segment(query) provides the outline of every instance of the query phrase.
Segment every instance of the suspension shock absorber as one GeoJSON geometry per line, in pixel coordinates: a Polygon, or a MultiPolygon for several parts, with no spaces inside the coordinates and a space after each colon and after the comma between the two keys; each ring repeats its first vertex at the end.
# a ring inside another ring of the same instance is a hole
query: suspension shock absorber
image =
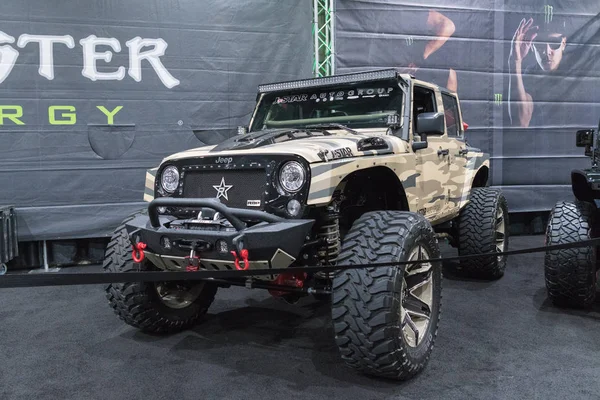
{"type": "MultiPolygon", "coordinates": [[[[324,265],[331,265],[336,259],[340,252],[341,246],[339,219],[339,192],[335,192],[333,201],[328,206],[322,218],[319,230],[317,237],[323,241],[324,245],[320,247],[317,253],[321,264],[324,265]]],[[[316,273],[316,276],[323,278],[332,278],[331,274],[323,271],[316,273]]]]}
{"type": "Polygon", "coordinates": [[[324,240],[326,244],[319,249],[318,253],[321,263],[326,264],[332,263],[338,257],[340,250],[340,244],[339,221],[338,216],[333,214],[328,214],[325,218],[324,224],[322,225],[318,234],[318,237],[324,240]]]}

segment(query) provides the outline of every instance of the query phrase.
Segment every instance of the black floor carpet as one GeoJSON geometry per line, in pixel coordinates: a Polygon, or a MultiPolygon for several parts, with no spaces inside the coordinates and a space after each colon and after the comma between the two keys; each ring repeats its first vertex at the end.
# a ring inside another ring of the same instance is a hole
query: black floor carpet
{"type": "MultiPolygon", "coordinates": [[[[512,256],[504,278],[495,282],[473,282],[447,277],[444,282],[441,326],[431,361],[424,372],[410,382],[400,383],[364,377],[345,367],[340,361],[333,341],[328,308],[309,299],[291,307],[271,298],[263,291],[234,288],[220,291],[205,323],[190,331],[166,337],[145,335],[122,323],[107,306],[101,286],[82,286],[0,290],[0,399],[78,399],[324,399],[568,399],[597,398],[600,391],[600,302],[592,311],[582,312],[556,309],[547,301],[543,278],[542,254],[512,256]]],[[[512,237],[511,249],[540,246],[543,237],[512,237]]],[[[445,247],[445,255],[455,255],[455,250],[445,247]]]]}

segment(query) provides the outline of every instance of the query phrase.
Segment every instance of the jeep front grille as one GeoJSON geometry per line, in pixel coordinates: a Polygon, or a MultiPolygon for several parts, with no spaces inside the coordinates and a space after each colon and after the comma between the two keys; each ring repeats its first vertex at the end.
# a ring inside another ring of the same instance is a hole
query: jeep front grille
{"type": "Polygon", "coordinates": [[[263,210],[263,195],[265,191],[266,179],[266,174],[264,169],[224,170],[195,170],[185,172],[183,186],[183,197],[188,198],[217,198],[224,204],[230,207],[263,210]]]}

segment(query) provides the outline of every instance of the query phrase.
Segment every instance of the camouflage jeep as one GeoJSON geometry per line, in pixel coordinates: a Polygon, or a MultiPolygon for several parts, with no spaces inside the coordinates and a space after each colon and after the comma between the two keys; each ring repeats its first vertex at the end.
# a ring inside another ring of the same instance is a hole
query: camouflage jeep
{"type": "MultiPolygon", "coordinates": [[[[437,238],[445,238],[463,255],[501,251],[507,246],[507,205],[500,191],[488,187],[489,157],[466,143],[464,123],[456,94],[391,69],[261,85],[248,127],[240,127],[238,134],[219,144],[184,151],[167,157],[147,175],[145,199],[149,208],[126,219],[116,231],[107,249],[105,267],[110,273],[135,269],[180,271],[289,268],[300,266],[323,267],[317,272],[272,274],[250,278],[154,283],[111,284],[106,289],[111,306],[126,323],[146,331],[170,332],[191,327],[207,312],[218,288],[236,285],[269,290],[271,294],[291,302],[309,294],[330,303],[335,339],[344,361],[365,373],[400,379],[409,378],[426,366],[436,335],[440,310],[442,265],[429,259],[441,257],[437,238]],[[336,271],[336,265],[381,263],[406,260],[423,260],[413,265],[336,271]]],[[[494,255],[466,260],[459,266],[467,273],[489,279],[501,278],[507,259],[494,255]]]]}

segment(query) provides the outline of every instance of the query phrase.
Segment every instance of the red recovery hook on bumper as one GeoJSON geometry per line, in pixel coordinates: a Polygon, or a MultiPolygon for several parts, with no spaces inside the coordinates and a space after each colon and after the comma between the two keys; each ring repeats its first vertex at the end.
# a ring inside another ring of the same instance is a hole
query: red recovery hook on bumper
{"type": "Polygon", "coordinates": [[[234,263],[237,270],[248,270],[249,268],[249,262],[248,258],[249,254],[247,249],[242,249],[240,253],[241,256],[244,263],[244,267],[241,267],[239,258],[236,252],[232,250],[231,253],[234,257],[235,258],[234,263]]]}
{"type": "Polygon", "coordinates": [[[140,242],[133,245],[132,246],[132,257],[134,261],[134,262],[139,263],[143,261],[145,257],[144,251],[143,251],[147,246],[144,242],[140,242]]]}

